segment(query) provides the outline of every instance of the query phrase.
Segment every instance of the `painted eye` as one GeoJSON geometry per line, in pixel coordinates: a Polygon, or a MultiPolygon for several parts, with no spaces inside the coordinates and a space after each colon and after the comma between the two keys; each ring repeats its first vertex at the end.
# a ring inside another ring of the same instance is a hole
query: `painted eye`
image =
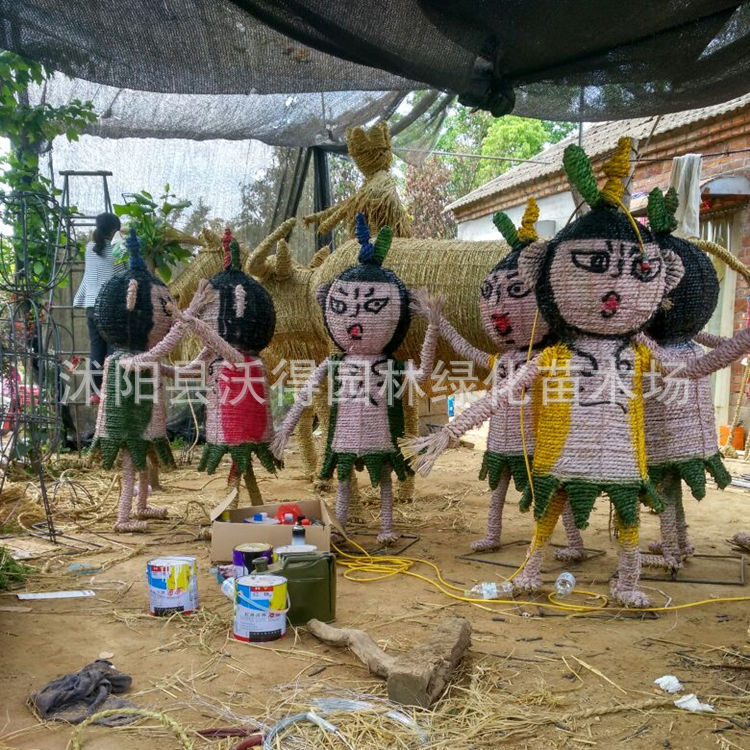
{"type": "Polygon", "coordinates": [[[484,281],[480,288],[480,292],[483,299],[489,300],[492,294],[493,290],[493,284],[488,281],[484,281]]]}
{"type": "Polygon", "coordinates": [[[661,273],[661,259],[657,257],[644,260],[641,256],[632,259],[631,275],[640,281],[645,282],[649,282],[656,278],[661,273]]]}
{"type": "Polygon", "coordinates": [[[575,266],[584,270],[594,273],[604,273],[609,269],[610,261],[610,253],[605,250],[572,250],[572,259],[575,266]]]}
{"type": "Polygon", "coordinates": [[[509,297],[519,299],[528,295],[531,291],[523,282],[519,280],[514,282],[509,285],[507,290],[509,297]]]}
{"type": "Polygon", "coordinates": [[[364,310],[370,312],[377,314],[386,306],[389,301],[389,298],[372,298],[365,301],[363,305],[364,310]]]}
{"type": "Polygon", "coordinates": [[[344,301],[331,296],[329,299],[329,306],[330,310],[336,314],[340,315],[345,313],[347,309],[347,305],[344,301]]]}

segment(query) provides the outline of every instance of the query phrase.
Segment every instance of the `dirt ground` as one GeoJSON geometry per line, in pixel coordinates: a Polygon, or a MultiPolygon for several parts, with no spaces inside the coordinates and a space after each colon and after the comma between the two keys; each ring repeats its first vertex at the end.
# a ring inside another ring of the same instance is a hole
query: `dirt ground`
{"type": "MultiPolygon", "coordinates": [[[[280,718],[289,695],[324,695],[351,688],[361,694],[383,695],[383,686],[351,654],[321,645],[301,627],[277,642],[255,647],[230,640],[231,608],[210,571],[208,542],[196,540],[207,509],[224,496],[227,466],[213,481],[187,467],[163,476],[166,491],[153,494],[153,503],[170,505],[173,519],[152,523],[150,534],[114,535],[110,530],[117,487],[111,474],[70,470],[69,477],[98,485],[102,500],[85,521],[72,522],[59,492],[59,523],[68,535],[105,545],[95,553],[37,543],[42,554],[29,562],[50,572],[30,578],[28,590],[94,588],[95,598],[20,602],[12,592],[0,597],[0,747],[49,750],[65,749],[73,731],[68,725],[39,723],[24,704],[30,692],[63,673],[75,671],[106,651],[119,669],[134,677],[130,698],[139,706],[166,712],[189,730],[236,724],[236,717],[280,718]],[[167,621],[148,616],[144,565],[151,556],[182,553],[198,555],[201,614],[167,621]],[[75,562],[107,568],[93,576],[71,573],[66,567],[75,562]]],[[[444,704],[440,721],[425,711],[412,714],[432,739],[422,747],[461,750],[502,747],[535,748],[750,748],[750,607],[747,602],[718,602],[645,616],[606,609],[590,614],[569,614],[529,604],[496,604],[483,608],[451,600],[426,581],[402,575],[365,584],[347,580],[339,568],[336,625],[366,628],[387,652],[397,653],[426,638],[440,617],[458,614],[471,620],[474,644],[444,704]],[[715,714],[694,714],[673,707],[652,680],[664,674],[675,674],[689,691],[716,708],[715,714]],[[485,729],[464,740],[447,730],[452,722],[484,722],[485,729]]],[[[483,530],[489,493],[477,477],[482,453],[464,447],[445,453],[428,479],[418,479],[415,503],[397,507],[396,525],[419,539],[403,554],[437,563],[446,580],[463,587],[509,575],[514,569],[459,559],[483,530]]],[[[750,530],[748,492],[711,488],[704,502],[686,501],[693,541],[700,555],[735,555],[725,540],[740,529],[750,530]]],[[[679,577],[727,583],[644,582],[656,605],[674,605],[750,594],[741,583],[738,558],[694,558],[679,577]]],[[[601,499],[585,537],[588,547],[605,552],[573,567],[580,586],[605,595],[616,558],[609,530],[608,504],[601,499]]],[[[89,750],[178,747],[174,737],[153,721],[127,728],[86,727],[83,746],[89,750]]],[[[532,520],[517,511],[518,494],[512,491],[506,508],[503,551],[482,557],[516,566],[522,562],[532,520]]],[[[269,501],[314,497],[313,487],[302,477],[298,455],[292,450],[280,478],[261,477],[260,490],[269,501]]],[[[374,493],[367,488],[358,512],[375,531],[378,509],[374,493]]],[[[192,733],[196,748],[230,749],[238,740],[205,740],[192,733]]],[[[643,542],[658,537],[658,517],[643,513],[643,542]]],[[[560,568],[549,558],[545,578],[549,590],[560,568]]],[[[29,548],[28,538],[20,533],[0,543],[29,548]]],[[[328,737],[303,747],[347,747],[328,737]]],[[[415,742],[398,744],[384,737],[382,747],[421,747],[415,742]]],[[[9,493],[0,503],[0,520],[12,506],[9,493]]],[[[361,533],[354,537],[372,550],[376,540],[361,533]]],[[[429,568],[417,565],[413,569],[434,580],[429,568]]],[[[738,475],[748,468],[739,462],[730,467],[738,475]]],[[[335,720],[343,725],[352,718],[344,715],[335,720]]],[[[30,523],[31,511],[20,520],[30,523]]]]}

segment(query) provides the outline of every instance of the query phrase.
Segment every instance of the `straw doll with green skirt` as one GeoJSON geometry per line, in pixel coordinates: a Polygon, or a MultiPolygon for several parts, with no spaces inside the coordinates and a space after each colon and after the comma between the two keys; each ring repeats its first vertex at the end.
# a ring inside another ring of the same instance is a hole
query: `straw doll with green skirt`
{"type": "Polygon", "coordinates": [[[327,332],[342,353],[330,357],[320,364],[300,392],[272,445],[274,454],[279,460],[303,410],[309,404],[314,392],[328,374],[330,417],[324,458],[320,477],[327,480],[336,472],[338,481],[335,514],[342,527],[346,528],[350,496],[350,476],[353,469],[366,469],[373,486],[381,489],[381,532],[377,540],[386,544],[399,539],[392,520],[392,471],[402,481],[410,472],[397,442],[404,433],[403,398],[410,397],[409,386],[423,384],[432,371],[438,335],[441,299],[426,300],[409,292],[396,274],[383,266],[391,241],[391,229],[383,226],[374,243],[362,213],[356,217],[356,235],[361,247],[357,265],[351,266],[317,291],[327,332]],[[428,308],[429,323],[422,348],[420,369],[396,360],[392,355],[407,334],[411,318],[410,305],[428,308]]]}
{"type": "Polygon", "coordinates": [[[100,455],[104,469],[112,469],[118,456],[122,455],[122,481],[117,520],[113,529],[118,532],[146,531],[148,518],[167,518],[166,508],[147,506],[148,490],[147,456],[151,454],[169,468],[174,463],[166,432],[166,395],[163,378],[173,373],[173,369],[159,362],[180,343],[185,326],[175,325],[174,302],[166,286],[148,271],[140,253],[140,246],[133,228],[127,241],[129,267],[111,278],[100,291],[94,309],[95,322],[104,339],[114,347],[114,353],[107,357],[103,366],[102,399],[98,409],[93,450],[100,455]],[[138,476],[136,519],[130,520],[136,476],[138,476]]]}
{"type": "MultiPolygon", "coordinates": [[[[731,346],[730,340],[701,333],[713,314],[719,295],[719,281],[712,262],[698,246],[672,234],[677,224],[674,217],[678,204],[677,194],[671,187],[665,195],[656,187],[649,196],[648,213],[650,227],[660,245],[669,248],[679,256],[685,268],[683,279],[668,295],[664,304],[646,328],[644,342],[657,354],[665,365],[659,394],[645,401],[646,446],[650,476],[657,485],[666,506],[660,517],[661,541],[651,546],[653,551],[661,554],[644,555],[644,564],[678,570],[694,550],[688,538],[682,494],[682,480],[697,500],[704,499],[706,491],[706,474],[711,475],[721,490],[731,482],[731,476],[723,464],[718,447],[714,408],[709,376],[687,381],[681,378],[681,370],[703,356],[703,351],[696,341],[712,348],[719,346],[725,350],[731,346]]],[[[741,344],[736,347],[738,357],[743,353],[741,344]]]]}
{"type": "Polygon", "coordinates": [[[260,353],[272,339],[275,328],[275,309],[269,294],[259,283],[241,271],[239,246],[228,227],[223,238],[224,253],[224,270],[200,285],[197,294],[205,296],[200,316],[195,316],[188,311],[182,316],[205,347],[192,365],[204,362],[207,368],[206,444],[197,469],[213,475],[224,455],[229,454],[237,468],[237,483],[243,476],[253,504],[262,504],[252,465],[252,456],[256,457],[267,471],[274,474],[281,464],[274,459],[269,447],[273,434],[269,389],[266,367],[260,353]]]}
{"type": "MultiPolygon", "coordinates": [[[[540,214],[534,197],[529,199],[518,231],[506,213],[496,212],[493,222],[512,249],[489,273],[479,288],[479,308],[483,327],[499,351],[490,355],[473,346],[443,317],[440,323],[440,333],[460,355],[493,372],[493,388],[501,387],[509,375],[527,362],[530,346],[532,356],[542,347],[549,331],[546,321],[537,314],[536,300],[532,289],[519,276],[518,259],[523,249],[538,238],[534,225],[540,214]]],[[[521,400],[513,400],[497,410],[489,419],[487,446],[480,472],[480,479],[488,479],[491,494],[486,535],[470,544],[475,551],[494,550],[500,548],[503,510],[508,489],[512,478],[518,491],[523,492],[527,484],[530,462],[533,457],[537,411],[528,397],[521,400]]]]}

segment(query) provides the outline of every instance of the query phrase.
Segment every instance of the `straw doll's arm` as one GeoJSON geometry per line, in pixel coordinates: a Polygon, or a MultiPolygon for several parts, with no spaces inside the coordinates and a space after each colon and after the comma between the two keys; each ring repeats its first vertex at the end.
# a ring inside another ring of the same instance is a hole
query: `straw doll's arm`
{"type": "Polygon", "coordinates": [[[538,356],[517,370],[497,391],[491,391],[469,407],[450,423],[437,432],[423,437],[403,439],[400,443],[407,454],[414,457],[412,463],[415,469],[425,476],[429,473],[436,459],[449,445],[451,441],[457,439],[470,429],[478,426],[486,421],[501,408],[506,405],[512,395],[532,385],[539,374],[538,356]]]}
{"type": "Polygon", "coordinates": [[[714,349],[723,343],[729,341],[729,338],[712,334],[704,331],[701,331],[692,339],[697,343],[708,348],[714,349]]]}
{"type": "MultiPolygon", "coordinates": [[[[203,279],[184,314],[175,304],[167,303],[168,310],[177,320],[164,338],[148,351],[129,357],[120,358],[120,365],[127,370],[133,370],[143,366],[153,366],[159,360],[170,354],[180,342],[184,336],[190,321],[186,320],[186,316],[195,314],[208,304],[214,300],[214,291],[203,279]]],[[[174,368],[163,364],[159,369],[165,374],[174,375],[174,368]]]]}
{"type": "Polygon", "coordinates": [[[491,370],[494,364],[495,355],[484,352],[470,344],[453,326],[448,320],[441,316],[440,321],[440,333],[443,338],[447,340],[455,351],[463,357],[474,362],[480,366],[491,370]]]}
{"type": "MultiPolygon", "coordinates": [[[[691,361],[688,365],[674,372],[675,376],[691,379],[699,379],[725,367],[750,352],[750,329],[746,328],[737,333],[732,338],[720,339],[718,344],[708,353],[691,361]]],[[[669,351],[662,348],[647,336],[639,335],[638,340],[647,346],[654,355],[661,360],[664,365],[669,365],[672,355],[669,351]]]]}
{"type": "Polygon", "coordinates": [[[177,321],[171,328],[164,338],[148,351],[136,355],[120,358],[120,365],[126,370],[130,371],[135,370],[141,367],[150,367],[159,366],[160,370],[166,374],[158,360],[168,355],[179,344],[183,337],[186,329],[185,323],[181,321],[177,321]]]}
{"type": "Polygon", "coordinates": [[[420,367],[416,368],[410,363],[407,368],[407,379],[421,386],[432,374],[439,334],[439,328],[444,300],[443,296],[430,297],[424,288],[412,293],[411,307],[413,312],[427,318],[428,324],[420,354],[420,367]]]}
{"type": "Polygon", "coordinates": [[[200,340],[203,345],[228,362],[236,364],[243,363],[245,359],[243,354],[232,346],[217,333],[214,328],[198,318],[183,312],[185,321],[200,340]]]}
{"type": "Polygon", "coordinates": [[[310,406],[314,394],[328,373],[329,360],[325,359],[316,369],[306,382],[298,394],[280,429],[276,434],[271,444],[271,451],[275,457],[281,460],[288,441],[295,428],[304,409],[310,406]]]}

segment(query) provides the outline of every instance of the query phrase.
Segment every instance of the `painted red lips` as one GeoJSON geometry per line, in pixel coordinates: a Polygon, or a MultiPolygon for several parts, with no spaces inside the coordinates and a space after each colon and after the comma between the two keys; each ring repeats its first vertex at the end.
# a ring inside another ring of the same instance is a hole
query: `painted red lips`
{"type": "Polygon", "coordinates": [[[610,291],[601,297],[602,305],[601,315],[605,318],[610,318],[618,312],[621,299],[619,294],[614,291],[610,291]]]}
{"type": "Polygon", "coordinates": [[[357,341],[362,339],[362,332],[363,334],[362,324],[356,323],[350,326],[346,329],[351,339],[357,341]]]}
{"type": "Polygon", "coordinates": [[[510,334],[512,330],[509,314],[505,313],[494,313],[490,316],[495,329],[499,334],[504,336],[510,334]]]}

